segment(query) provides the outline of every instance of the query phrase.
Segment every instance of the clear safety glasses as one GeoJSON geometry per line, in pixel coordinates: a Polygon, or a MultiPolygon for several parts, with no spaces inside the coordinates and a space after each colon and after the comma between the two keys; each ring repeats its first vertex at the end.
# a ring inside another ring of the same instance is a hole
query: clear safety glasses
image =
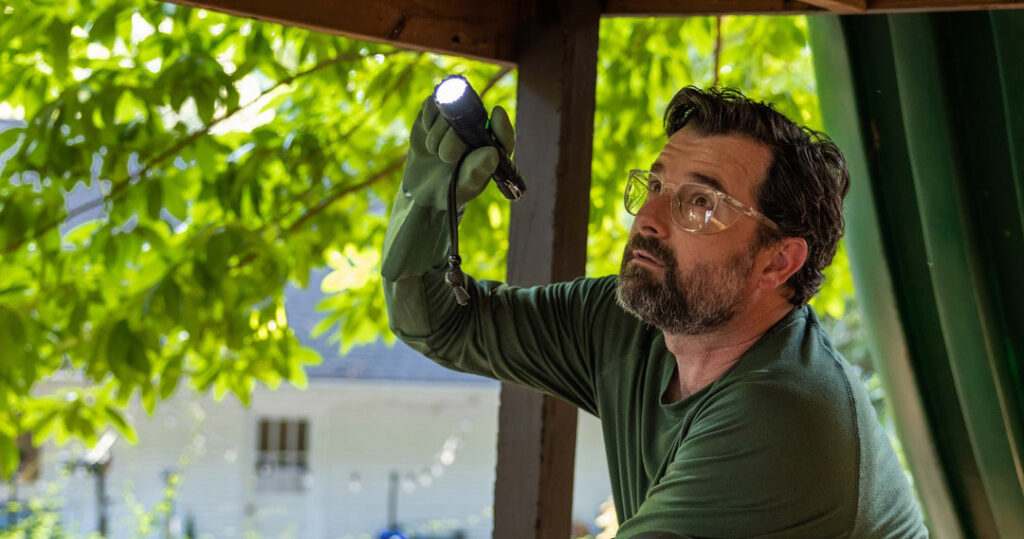
{"type": "Polygon", "coordinates": [[[648,200],[653,200],[667,192],[674,192],[671,200],[672,210],[671,214],[673,223],[685,231],[697,234],[707,234],[719,232],[731,225],[743,214],[779,232],[778,226],[762,214],[732,197],[707,185],[696,183],[669,184],[659,174],[646,170],[635,169],[630,171],[624,195],[625,209],[634,216],[648,200]]]}

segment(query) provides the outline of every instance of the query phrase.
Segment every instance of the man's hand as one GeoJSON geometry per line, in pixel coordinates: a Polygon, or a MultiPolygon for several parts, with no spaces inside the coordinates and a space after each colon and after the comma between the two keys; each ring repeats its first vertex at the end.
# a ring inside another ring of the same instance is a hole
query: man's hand
{"type": "MultiPolygon", "coordinates": [[[[448,252],[447,223],[443,213],[447,208],[448,191],[452,173],[467,147],[440,114],[432,97],[425,101],[412,127],[408,156],[400,190],[393,207],[384,244],[382,263],[382,277],[393,282],[403,278],[422,274],[444,263],[448,252]]],[[[456,192],[457,206],[460,207],[480,194],[498,166],[497,148],[488,146],[473,150],[466,157],[461,166],[456,192]]],[[[511,153],[514,143],[514,132],[508,116],[501,107],[495,107],[490,118],[491,128],[504,148],[511,153]]]]}
{"type": "MultiPolygon", "coordinates": [[[[456,164],[468,148],[440,114],[432,97],[427,98],[412,128],[408,158],[402,181],[402,190],[416,204],[441,210],[446,208],[449,182],[456,164]]],[[[497,148],[481,146],[467,155],[460,170],[456,198],[460,207],[480,194],[497,168],[498,160],[497,148]]],[[[499,105],[492,110],[490,121],[491,128],[506,151],[510,154],[514,148],[514,130],[507,114],[499,105]]]]}

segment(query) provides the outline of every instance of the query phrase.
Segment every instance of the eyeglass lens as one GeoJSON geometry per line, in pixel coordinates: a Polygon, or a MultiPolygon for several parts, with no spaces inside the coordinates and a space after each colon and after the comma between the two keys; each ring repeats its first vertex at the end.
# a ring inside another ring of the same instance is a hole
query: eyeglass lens
{"type": "MultiPolygon", "coordinates": [[[[702,229],[709,221],[717,206],[718,198],[712,189],[698,184],[682,184],[678,189],[673,200],[673,217],[677,224],[685,230],[696,231],[702,229]]],[[[626,189],[625,200],[626,210],[635,216],[647,200],[649,194],[654,193],[656,197],[664,192],[664,186],[659,182],[639,173],[632,173],[629,178],[626,189]]]]}

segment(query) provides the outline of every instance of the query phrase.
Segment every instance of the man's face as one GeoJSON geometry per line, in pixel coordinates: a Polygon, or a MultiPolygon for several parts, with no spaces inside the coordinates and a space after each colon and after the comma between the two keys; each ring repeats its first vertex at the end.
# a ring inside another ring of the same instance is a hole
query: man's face
{"type": "MultiPolygon", "coordinates": [[[[623,257],[617,291],[618,303],[643,321],[672,334],[699,335],[713,331],[731,320],[741,308],[752,287],[751,273],[754,264],[757,223],[753,219],[741,218],[723,231],[712,234],[696,234],[682,230],[673,224],[671,199],[675,191],[647,201],[637,213],[623,257]]],[[[670,184],[705,183],[754,208],[753,193],[765,177],[772,157],[768,147],[742,135],[705,136],[688,127],[674,133],[651,168],[670,184]]]]}

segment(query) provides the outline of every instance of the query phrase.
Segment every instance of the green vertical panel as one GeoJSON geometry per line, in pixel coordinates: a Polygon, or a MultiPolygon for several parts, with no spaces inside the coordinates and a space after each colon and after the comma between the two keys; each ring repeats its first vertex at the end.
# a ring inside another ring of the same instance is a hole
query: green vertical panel
{"type": "Polygon", "coordinates": [[[938,454],[912,364],[899,312],[892,276],[886,264],[878,211],[872,194],[871,180],[855,98],[853,76],[839,18],[833,14],[808,17],[819,97],[825,130],[844,151],[851,177],[851,190],[846,201],[847,232],[845,237],[859,304],[865,320],[870,349],[881,377],[926,516],[933,536],[940,539],[963,537],[962,528],[951,498],[944,470],[938,454]]]}
{"type": "Polygon", "coordinates": [[[1024,88],[1021,77],[1024,60],[1024,12],[980,13],[932,16],[945,87],[950,105],[949,114],[960,166],[961,192],[973,230],[972,239],[978,261],[976,268],[983,286],[978,286],[978,293],[987,307],[982,314],[989,338],[988,367],[994,379],[995,396],[1000,406],[1009,450],[1015,464],[1014,473],[1019,489],[1024,489],[1024,475],[1020,467],[1022,439],[1022,398],[1019,357],[1024,341],[1024,312],[1019,304],[1024,297],[1024,280],[1019,278],[1024,261],[1024,228],[1022,224],[1021,179],[1018,161],[1022,156],[1017,133],[1023,128],[1019,95],[1024,88]]]}
{"type": "MultiPolygon", "coordinates": [[[[1024,11],[989,12],[992,22],[995,57],[999,67],[1000,80],[1003,90],[1002,100],[1006,119],[1008,144],[1020,225],[1024,228],[1024,168],[1024,100],[1021,95],[1024,90],[1024,54],[1024,11]]],[[[1016,326],[1018,338],[1024,339],[1024,326],[1016,326]]],[[[1016,381],[1019,385],[1024,380],[1018,369],[1016,381]]],[[[1022,350],[1018,341],[1018,351],[1022,350]]],[[[1018,315],[1018,319],[1024,318],[1018,315]]]]}
{"type": "MultiPolygon", "coordinates": [[[[861,254],[851,250],[851,259],[866,266],[864,273],[886,270],[890,273],[900,320],[929,430],[932,435],[956,516],[966,536],[995,537],[997,531],[957,394],[936,300],[935,283],[930,271],[932,261],[923,241],[925,233],[918,209],[920,205],[908,144],[909,132],[905,123],[888,16],[841,17],[842,35],[832,37],[846,41],[858,116],[871,184],[871,196],[877,211],[877,223],[884,257],[878,258],[874,249],[861,254]]],[[[892,331],[891,322],[885,319],[872,319],[869,314],[866,323],[878,332],[892,331]]],[[[886,289],[874,290],[869,283],[857,293],[873,296],[885,293],[886,289]]],[[[884,354],[877,359],[884,371],[892,359],[884,354]]],[[[943,509],[927,505],[929,516],[937,517],[943,509]]],[[[954,531],[943,528],[932,530],[937,533],[954,531]]]]}
{"type": "MultiPolygon", "coordinates": [[[[1008,149],[1009,175],[1004,189],[1007,199],[1016,200],[1016,212],[1010,211],[1004,217],[1005,228],[997,235],[1006,239],[1006,245],[997,246],[1002,259],[1000,266],[1000,281],[1006,294],[1002,295],[1006,322],[1007,348],[1005,378],[1010,385],[1006,391],[1016,402],[1016,439],[1018,453],[1024,443],[1024,352],[1024,286],[1024,279],[1019,278],[1021,268],[1024,267],[1024,101],[1021,97],[1024,90],[1024,11],[1008,11],[989,14],[992,22],[995,55],[999,70],[1008,149]]],[[[1020,480],[1024,481],[1024,472],[1018,462],[1017,472],[1020,480]]]]}
{"type": "Polygon", "coordinates": [[[1024,537],[1024,493],[1017,478],[1014,448],[1007,427],[998,374],[993,365],[999,361],[1000,347],[991,309],[984,292],[987,288],[980,270],[974,235],[985,231],[975,231],[968,217],[958,175],[957,149],[947,113],[949,105],[945,99],[932,25],[927,15],[892,15],[889,19],[900,101],[907,133],[907,147],[919,204],[917,208],[920,217],[943,338],[979,472],[998,533],[1001,537],[1024,537]]]}
{"type": "Polygon", "coordinates": [[[1024,174],[1024,11],[987,13],[845,17],[812,20],[812,33],[825,123],[847,153],[855,183],[848,202],[849,229],[848,244],[873,346],[885,378],[935,536],[949,532],[982,537],[1024,537],[1024,470],[1021,462],[1024,398],[1021,360],[1024,338],[1024,174]],[[944,476],[949,496],[935,495],[943,486],[934,476],[944,476]],[[857,183],[857,178],[870,179],[870,190],[857,183]]]}

